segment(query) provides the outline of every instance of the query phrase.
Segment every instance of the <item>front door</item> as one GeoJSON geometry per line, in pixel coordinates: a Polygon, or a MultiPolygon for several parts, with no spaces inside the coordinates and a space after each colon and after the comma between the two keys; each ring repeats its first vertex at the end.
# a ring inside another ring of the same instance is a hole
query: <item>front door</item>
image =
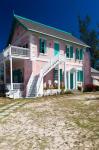
{"type": "Polygon", "coordinates": [[[70,89],[73,89],[73,85],[74,87],[73,82],[73,73],[70,73],[70,89]]]}

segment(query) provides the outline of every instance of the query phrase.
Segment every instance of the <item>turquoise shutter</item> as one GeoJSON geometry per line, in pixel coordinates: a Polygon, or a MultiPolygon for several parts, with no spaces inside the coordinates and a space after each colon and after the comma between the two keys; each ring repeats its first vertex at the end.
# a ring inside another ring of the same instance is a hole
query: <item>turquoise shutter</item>
{"type": "Polygon", "coordinates": [[[77,81],[79,81],[79,69],[77,72],[77,81]]]}
{"type": "Polygon", "coordinates": [[[59,44],[58,43],[54,43],[54,55],[59,55],[59,44]]]}
{"type": "Polygon", "coordinates": [[[66,57],[69,58],[69,49],[66,45],[66,57]]]}
{"type": "Polygon", "coordinates": [[[70,46],[70,58],[73,58],[73,46],[70,46]]]}
{"type": "Polygon", "coordinates": [[[80,60],[83,60],[83,49],[80,49],[80,60]]]}
{"type": "Polygon", "coordinates": [[[57,80],[58,72],[58,70],[54,69],[53,72],[53,79],[56,80],[57,80]]]}
{"type": "Polygon", "coordinates": [[[62,69],[60,69],[60,81],[62,81],[62,69]]]}
{"type": "Polygon", "coordinates": [[[42,53],[42,39],[40,37],[39,42],[39,52],[42,53]]]}
{"type": "Polygon", "coordinates": [[[78,47],[76,50],[76,59],[78,59],[78,47]]]}
{"type": "Polygon", "coordinates": [[[83,71],[80,71],[80,81],[83,82],[83,71]]]}

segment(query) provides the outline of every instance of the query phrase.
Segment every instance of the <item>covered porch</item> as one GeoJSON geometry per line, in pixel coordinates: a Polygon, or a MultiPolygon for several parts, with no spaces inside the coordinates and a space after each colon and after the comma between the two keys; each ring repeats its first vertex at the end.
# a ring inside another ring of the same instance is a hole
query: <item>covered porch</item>
{"type": "Polygon", "coordinates": [[[77,67],[72,67],[68,68],[68,65],[67,67],[66,62],[62,62],[64,63],[59,64],[48,73],[44,78],[43,83],[44,95],[48,95],[67,91],[72,90],[70,91],[75,90],[79,89],[78,88],[78,85],[82,85],[82,80],[80,83],[78,80],[78,71],[77,67]]]}
{"type": "Polygon", "coordinates": [[[12,58],[11,58],[7,60],[4,60],[3,65],[4,80],[4,84],[5,84],[8,91],[18,90],[23,91],[24,89],[24,59],[12,58]]]}

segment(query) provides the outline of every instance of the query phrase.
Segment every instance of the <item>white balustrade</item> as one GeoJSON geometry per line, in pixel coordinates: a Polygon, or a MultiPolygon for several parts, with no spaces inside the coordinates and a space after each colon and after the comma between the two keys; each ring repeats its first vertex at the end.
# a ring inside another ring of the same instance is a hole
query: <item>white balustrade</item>
{"type": "Polygon", "coordinates": [[[11,55],[14,56],[28,57],[30,57],[30,50],[26,48],[19,47],[13,46],[11,46],[11,55]]]}
{"type": "MultiPolygon", "coordinates": [[[[24,84],[22,83],[14,83],[12,84],[13,86],[13,90],[23,90],[24,88],[24,84]]],[[[9,83],[7,84],[6,85],[6,86],[9,91],[11,88],[11,84],[9,83]]]]}
{"type": "Polygon", "coordinates": [[[15,57],[24,57],[22,58],[26,57],[29,58],[30,56],[30,49],[21,47],[13,46],[8,46],[3,52],[3,56],[6,57],[12,56],[15,57]]]}

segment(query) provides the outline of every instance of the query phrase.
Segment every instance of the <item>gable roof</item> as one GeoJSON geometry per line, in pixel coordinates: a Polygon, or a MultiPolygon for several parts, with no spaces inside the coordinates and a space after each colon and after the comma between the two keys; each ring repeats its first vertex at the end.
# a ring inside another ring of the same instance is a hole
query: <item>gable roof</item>
{"type": "Polygon", "coordinates": [[[34,21],[31,20],[17,15],[14,15],[14,19],[20,23],[26,30],[33,32],[41,33],[41,34],[49,36],[62,40],[72,43],[74,43],[85,47],[89,47],[89,46],[77,38],[72,35],[72,34],[58,29],[50,26],[45,25],[41,23],[34,21]]]}

